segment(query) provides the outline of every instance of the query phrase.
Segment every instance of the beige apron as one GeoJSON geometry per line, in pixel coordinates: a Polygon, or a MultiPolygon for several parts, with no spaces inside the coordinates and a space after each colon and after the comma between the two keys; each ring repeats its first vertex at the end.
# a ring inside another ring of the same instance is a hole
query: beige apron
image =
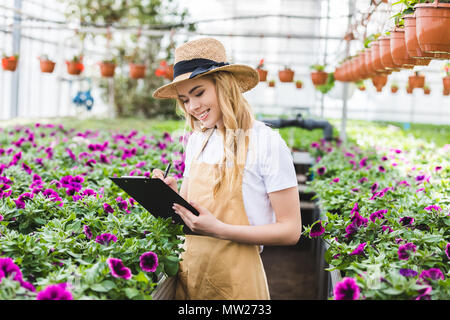
{"type": "MultiPolygon", "coordinates": [[[[259,245],[251,245],[205,236],[186,235],[185,250],[182,255],[178,277],[175,299],[180,300],[245,300],[270,299],[266,276],[259,252],[259,245]]],[[[191,163],[190,169],[187,200],[196,202],[206,208],[220,220],[227,224],[240,225],[250,225],[245,211],[242,193],[242,174],[236,183],[241,187],[234,187],[232,192],[222,192],[215,202],[213,195],[213,184],[215,173],[219,168],[219,164],[210,164],[196,161],[204,149],[214,129],[211,129],[200,150],[191,163]]],[[[247,147],[245,147],[245,157],[247,153],[247,147]]]]}

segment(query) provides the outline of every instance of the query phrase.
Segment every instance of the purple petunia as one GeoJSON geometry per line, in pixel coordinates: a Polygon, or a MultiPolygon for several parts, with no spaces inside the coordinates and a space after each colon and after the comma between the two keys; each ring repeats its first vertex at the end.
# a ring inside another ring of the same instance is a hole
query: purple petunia
{"type": "Polygon", "coordinates": [[[367,161],[368,157],[364,157],[360,160],[359,165],[360,168],[367,166],[367,161]]]}
{"type": "Polygon", "coordinates": [[[117,237],[113,234],[108,233],[104,233],[102,234],[97,236],[95,242],[96,242],[103,245],[108,245],[112,242],[117,242],[117,237]]]}
{"type": "Polygon", "coordinates": [[[364,243],[359,244],[356,249],[355,249],[348,255],[360,255],[364,253],[364,249],[367,244],[367,243],[364,242],[364,243]]]}
{"type": "Polygon", "coordinates": [[[388,210],[384,209],[382,210],[381,210],[374,212],[370,214],[369,219],[373,222],[377,221],[375,220],[378,219],[382,219],[384,218],[384,214],[387,213],[388,210]]]}
{"type": "Polygon", "coordinates": [[[320,175],[323,175],[326,171],[326,167],[323,166],[317,169],[317,173],[320,175]]]}
{"type": "Polygon", "coordinates": [[[401,245],[398,250],[398,256],[400,260],[408,260],[410,256],[410,251],[415,252],[416,252],[416,245],[415,245],[412,243],[406,243],[405,245],[401,245]]]}
{"type": "Polygon", "coordinates": [[[403,268],[399,270],[399,272],[402,276],[407,277],[413,277],[417,276],[418,272],[415,271],[411,269],[409,269],[403,268]]]}
{"type": "Polygon", "coordinates": [[[68,289],[68,284],[66,283],[58,283],[60,284],[49,285],[43,290],[39,292],[37,296],[37,300],[73,300],[72,294],[71,293],[68,289]]]}
{"type": "Polygon", "coordinates": [[[399,222],[402,224],[400,225],[407,226],[412,226],[414,221],[414,218],[410,217],[403,217],[399,219],[399,222]]]}
{"type": "Polygon", "coordinates": [[[114,210],[108,203],[104,203],[103,206],[105,212],[108,213],[113,213],[114,211],[114,210]]]}
{"type": "Polygon", "coordinates": [[[121,259],[113,258],[107,258],[107,263],[110,269],[112,275],[117,278],[122,278],[128,280],[132,277],[131,271],[129,268],[125,267],[121,259]]]}
{"type": "Polygon", "coordinates": [[[26,289],[34,292],[35,290],[34,286],[30,283],[23,280],[22,273],[20,269],[14,262],[12,259],[7,257],[8,258],[0,258],[0,284],[2,278],[11,276],[14,281],[18,281],[21,285],[22,287],[26,288],[26,289]]]}
{"type": "Polygon", "coordinates": [[[428,286],[429,287],[427,287],[423,289],[418,290],[419,296],[414,300],[431,300],[431,298],[430,294],[432,290],[432,288],[428,286]]]}
{"type": "Polygon", "coordinates": [[[450,243],[447,243],[445,248],[445,252],[447,256],[448,259],[450,259],[450,251],[449,253],[450,249],[450,243]]]}
{"type": "Polygon", "coordinates": [[[427,283],[429,283],[430,280],[444,280],[445,278],[444,274],[443,273],[440,269],[436,268],[430,268],[430,269],[422,271],[419,277],[421,279],[427,283]]]}
{"type": "Polygon", "coordinates": [[[429,212],[431,212],[433,210],[437,211],[441,211],[443,209],[439,206],[433,205],[431,205],[426,207],[423,209],[429,212]]]}
{"type": "Polygon", "coordinates": [[[153,252],[150,251],[145,253],[140,256],[140,266],[144,271],[149,272],[155,272],[157,267],[158,267],[158,256],[153,252]]]}
{"type": "Polygon", "coordinates": [[[93,235],[91,230],[89,226],[88,225],[84,225],[83,230],[87,238],[88,239],[92,239],[93,235]]]}
{"type": "Polygon", "coordinates": [[[319,221],[313,225],[310,232],[310,236],[313,237],[317,237],[323,234],[325,230],[323,226],[321,221],[319,221]]]}
{"type": "Polygon", "coordinates": [[[344,277],[342,281],[336,284],[336,286],[334,290],[334,296],[335,300],[358,300],[360,295],[360,289],[356,283],[355,279],[347,277],[344,277]]]}

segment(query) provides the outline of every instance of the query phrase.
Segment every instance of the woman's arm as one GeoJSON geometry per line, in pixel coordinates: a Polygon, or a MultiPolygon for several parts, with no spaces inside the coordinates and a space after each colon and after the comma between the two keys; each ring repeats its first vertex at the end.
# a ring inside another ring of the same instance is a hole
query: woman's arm
{"type": "Polygon", "coordinates": [[[275,223],[265,225],[255,226],[234,225],[226,224],[217,219],[205,208],[193,203],[192,204],[199,212],[200,216],[195,216],[188,209],[176,204],[174,207],[176,211],[183,219],[191,230],[195,232],[223,239],[250,244],[263,245],[293,245],[297,243],[300,237],[301,229],[300,200],[297,186],[286,189],[269,193],[269,198],[276,215],[276,219],[275,223]]]}

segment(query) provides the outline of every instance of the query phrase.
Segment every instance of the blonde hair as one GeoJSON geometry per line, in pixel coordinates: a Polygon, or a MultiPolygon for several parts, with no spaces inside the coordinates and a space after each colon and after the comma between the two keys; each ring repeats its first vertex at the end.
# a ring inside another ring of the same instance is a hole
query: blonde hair
{"type": "MultiPolygon", "coordinates": [[[[215,176],[213,194],[215,198],[221,192],[227,191],[231,192],[235,188],[240,186],[235,185],[236,180],[243,174],[243,169],[246,160],[245,156],[249,143],[249,134],[254,118],[250,105],[243,96],[240,88],[232,73],[225,71],[219,71],[204,76],[204,78],[212,80],[215,86],[219,106],[222,111],[224,128],[217,128],[223,136],[224,155],[219,165],[220,170],[215,176]],[[229,190],[223,190],[223,181],[227,181],[230,188],[229,190]],[[232,163],[233,164],[231,172],[225,169],[232,163]]],[[[199,122],[187,112],[181,99],[177,99],[179,107],[183,110],[186,120],[186,124],[193,130],[207,131],[207,128],[199,128],[199,122]]]]}

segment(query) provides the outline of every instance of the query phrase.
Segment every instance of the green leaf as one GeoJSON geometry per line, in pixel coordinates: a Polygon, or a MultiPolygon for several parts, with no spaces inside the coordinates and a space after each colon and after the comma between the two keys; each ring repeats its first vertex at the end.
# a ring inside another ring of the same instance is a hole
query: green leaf
{"type": "Polygon", "coordinates": [[[132,299],[141,293],[136,289],[134,288],[125,288],[124,291],[126,295],[129,299],[132,299]]]}
{"type": "Polygon", "coordinates": [[[100,292],[107,292],[116,287],[115,283],[109,280],[105,280],[105,281],[95,284],[90,287],[93,291],[100,292]]]}

